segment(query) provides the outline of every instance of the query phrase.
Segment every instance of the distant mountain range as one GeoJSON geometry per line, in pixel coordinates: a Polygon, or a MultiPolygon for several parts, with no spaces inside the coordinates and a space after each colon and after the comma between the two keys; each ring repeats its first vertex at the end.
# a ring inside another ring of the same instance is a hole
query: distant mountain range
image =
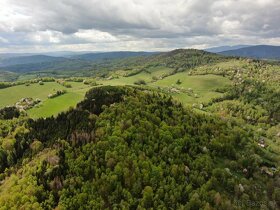
{"type": "Polygon", "coordinates": [[[280,46],[261,45],[256,45],[258,46],[253,46],[241,48],[238,49],[225,51],[219,52],[219,54],[230,56],[246,57],[260,59],[271,59],[280,60],[280,46]]]}
{"type": "Polygon", "coordinates": [[[155,54],[158,54],[154,52],[137,52],[125,51],[121,51],[119,52],[113,52],[95,53],[91,53],[83,54],[79,55],[71,56],[71,58],[84,60],[91,61],[97,61],[109,59],[115,59],[132,57],[143,56],[147,56],[155,54]]]}
{"type": "Polygon", "coordinates": [[[0,53],[0,60],[3,59],[18,57],[32,56],[35,55],[43,55],[55,57],[63,57],[67,58],[72,56],[84,54],[91,53],[101,53],[103,52],[87,51],[56,51],[54,52],[50,52],[32,53],[0,53]]]}
{"type": "Polygon", "coordinates": [[[208,52],[215,53],[219,53],[224,51],[235,50],[248,47],[252,46],[250,45],[236,45],[234,46],[222,46],[216,47],[205,49],[204,50],[208,52]]]}
{"type": "MultiPolygon", "coordinates": [[[[103,63],[97,67],[102,66],[105,70],[110,66],[109,63],[113,61],[128,58],[140,58],[142,57],[147,58],[151,56],[152,60],[155,54],[164,55],[166,53],[152,52],[133,52],[129,51],[109,52],[78,52],[62,51],[60,52],[49,52],[45,54],[29,54],[19,53],[15,54],[11,53],[5,54],[0,54],[0,72],[21,72],[40,71],[51,70],[55,71],[66,70],[91,70],[95,68],[98,63],[103,63]]],[[[238,45],[234,46],[224,46],[207,49],[203,51],[229,56],[246,57],[260,59],[267,59],[280,60],[280,46],[258,45],[259,46],[238,45]]],[[[135,59],[128,59],[133,63],[135,59]]],[[[164,58],[166,63],[169,58],[164,58]]],[[[141,63],[141,59],[137,61],[141,63]]],[[[126,62],[130,62],[127,59],[126,62]]]]}
{"type": "Polygon", "coordinates": [[[34,71],[47,70],[67,70],[86,69],[90,69],[94,63],[99,62],[103,62],[107,60],[111,60],[132,57],[147,56],[157,54],[156,52],[138,52],[120,51],[118,52],[96,52],[81,54],[74,52],[65,52],[49,53],[47,54],[57,55],[55,56],[31,54],[0,54],[0,69],[7,71],[20,72],[34,71]],[[60,54],[63,57],[55,57],[60,54]]]}
{"type": "Polygon", "coordinates": [[[28,56],[12,57],[1,59],[0,62],[0,67],[10,66],[14,65],[18,65],[34,63],[34,64],[36,63],[53,62],[61,61],[65,61],[68,59],[61,57],[55,57],[44,55],[32,55],[28,56]]]}
{"type": "Polygon", "coordinates": [[[229,56],[245,57],[259,59],[267,59],[280,60],[280,46],[262,45],[258,45],[254,46],[250,45],[237,45],[235,46],[223,46],[205,49],[205,51],[224,55],[229,56]]]}

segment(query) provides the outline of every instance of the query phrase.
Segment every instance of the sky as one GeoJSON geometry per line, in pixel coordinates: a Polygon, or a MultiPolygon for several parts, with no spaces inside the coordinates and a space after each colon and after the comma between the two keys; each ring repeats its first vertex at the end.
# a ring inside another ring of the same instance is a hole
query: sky
{"type": "Polygon", "coordinates": [[[259,44],[280,45],[280,0],[0,0],[0,52],[36,52],[59,51],[116,51],[120,50],[141,51],[163,51],[180,48],[195,48],[202,49],[216,46],[245,44],[254,45],[259,44]]]}

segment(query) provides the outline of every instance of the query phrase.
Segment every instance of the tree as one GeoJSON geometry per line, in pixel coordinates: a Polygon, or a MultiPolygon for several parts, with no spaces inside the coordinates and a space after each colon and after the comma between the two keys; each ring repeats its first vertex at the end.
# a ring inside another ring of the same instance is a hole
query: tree
{"type": "Polygon", "coordinates": [[[142,192],[143,197],[142,198],[141,203],[143,207],[147,208],[151,208],[153,205],[153,197],[154,193],[153,192],[153,188],[150,186],[146,186],[142,192]]]}

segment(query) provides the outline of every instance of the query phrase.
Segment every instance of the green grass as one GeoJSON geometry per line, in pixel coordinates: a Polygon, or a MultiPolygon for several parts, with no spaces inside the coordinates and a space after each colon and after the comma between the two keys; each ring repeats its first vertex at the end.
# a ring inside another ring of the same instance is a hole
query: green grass
{"type": "Polygon", "coordinates": [[[164,67],[151,67],[153,68],[149,68],[148,71],[151,72],[152,76],[155,76],[160,77],[167,74],[172,73],[170,72],[174,71],[173,69],[164,67]]]}
{"type": "Polygon", "coordinates": [[[198,98],[191,96],[190,96],[186,93],[176,93],[172,95],[183,103],[200,103],[207,102],[213,98],[221,96],[222,94],[215,91],[218,87],[223,87],[230,84],[230,80],[224,77],[215,75],[202,75],[190,76],[185,72],[181,72],[183,73],[178,73],[174,75],[167,77],[152,84],[153,86],[166,87],[171,87],[189,89],[190,87],[193,91],[193,95],[197,94],[198,98]],[[180,80],[182,83],[179,85],[176,84],[177,80],[180,80]]]}
{"type": "Polygon", "coordinates": [[[35,98],[33,99],[39,98],[42,100],[46,100],[49,93],[53,93],[55,89],[56,90],[59,90],[64,89],[62,86],[54,82],[50,82],[48,83],[44,83],[44,85],[34,84],[29,85],[31,86],[20,85],[8,88],[2,89],[0,91],[0,97],[1,99],[0,104],[0,108],[1,108],[8,105],[12,105],[14,104],[22,98],[26,97],[30,97],[35,98]]]}
{"type": "Polygon", "coordinates": [[[22,98],[31,97],[34,99],[38,98],[42,100],[42,104],[38,107],[34,107],[26,112],[32,117],[35,118],[41,117],[45,117],[58,114],[59,112],[67,110],[70,106],[74,106],[83,99],[86,92],[90,87],[81,83],[69,82],[72,86],[72,88],[67,88],[55,82],[45,82],[44,85],[35,84],[31,84],[30,86],[21,85],[8,88],[0,90],[0,97],[1,99],[0,104],[0,108],[4,107],[8,105],[13,105],[22,98]],[[67,90],[66,94],[52,99],[48,99],[48,94],[53,93],[58,90],[67,90]]]}
{"type": "Polygon", "coordinates": [[[205,92],[209,91],[214,90],[219,87],[222,87],[231,83],[230,82],[227,78],[221,76],[213,75],[200,75],[190,76],[186,73],[184,72],[182,73],[178,73],[174,75],[167,77],[162,80],[159,80],[153,84],[155,85],[165,87],[175,86],[177,87],[192,88],[192,89],[197,91],[198,92],[205,92]],[[177,80],[179,80],[183,83],[180,85],[176,84],[177,80]]]}
{"type": "Polygon", "coordinates": [[[99,82],[103,84],[104,85],[133,85],[137,80],[142,79],[146,81],[147,82],[151,82],[152,80],[152,75],[148,73],[144,72],[142,72],[138,74],[133,76],[127,77],[121,77],[121,76],[117,79],[107,80],[103,80],[99,82]]]}
{"type": "Polygon", "coordinates": [[[170,72],[170,69],[158,69],[150,74],[145,72],[142,72],[136,75],[129,77],[120,77],[117,79],[108,80],[104,80],[100,81],[103,85],[133,85],[136,80],[142,79],[146,81],[148,86],[155,87],[168,88],[173,87],[178,88],[183,88],[186,90],[190,87],[193,91],[193,95],[196,94],[198,95],[198,98],[194,97],[195,96],[190,96],[186,93],[172,93],[173,97],[185,104],[202,103],[207,102],[213,98],[220,97],[222,94],[215,91],[218,87],[223,87],[231,83],[229,79],[221,76],[214,75],[208,74],[210,75],[201,75],[189,76],[187,72],[178,73],[174,75],[166,77],[164,79],[156,81],[157,82],[152,82],[152,76],[156,74],[161,75],[170,72]],[[177,85],[176,83],[179,78],[182,83],[181,85],[177,85]]]}
{"type": "MultiPolygon", "coordinates": [[[[148,69],[150,73],[146,72],[142,72],[136,75],[128,77],[119,76],[119,79],[105,80],[99,80],[98,83],[102,83],[104,85],[111,85],[115,86],[124,85],[134,85],[135,82],[141,79],[146,81],[148,86],[155,88],[159,87],[164,88],[169,88],[174,87],[179,89],[183,87],[186,91],[189,87],[193,90],[193,94],[190,96],[186,93],[181,92],[179,93],[172,93],[173,97],[184,104],[190,104],[207,102],[213,98],[221,96],[222,94],[214,91],[218,88],[230,84],[230,80],[224,77],[215,75],[199,75],[191,76],[186,72],[178,73],[174,75],[166,77],[164,79],[154,82],[152,78],[154,76],[159,77],[172,71],[172,69],[163,67],[153,67],[148,69]],[[179,78],[182,83],[181,85],[177,85],[176,83],[179,78]],[[194,93],[198,95],[198,97],[194,97],[194,93]]],[[[72,86],[72,88],[66,88],[55,82],[45,82],[44,85],[32,84],[30,86],[20,85],[0,90],[0,108],[9,105],[13,105],[22,98],[31,97],[34,99],[38,98],[42,100],[42,104],[27,111],[28,115],[33,118],[46,117],[53,115],[57,115],[59,112],[67,110],[70,106],[74,106],[83,99],[86,91],[92,87],[82,84],[84,83],[69,82],[72,86]],[[58,90],[67,90],[66,94],[52,99],[48,99],[48,95],[57,91],[58,90]]]]}
{"type": "Polygon", "coordinates": [[[19,75],[19,76],[17,80],[19,81],[23,81],[32,80],[37,78],[39,77],[35,74],[23,74],[19,75]]]}
{"type": "MultiPolygon", "coordinates": [[[[142,72],[133,76],[125,77],[121,76],[120,75],[118,79],[106,80],[99,81],[104,85],[133,85],[134,83],[135,82],[141,79],[147,81],[145,82],[150,83],[153,81],[152,77],[155,76],[159,77],[169,73],[173,71],[172,69],[164,67],[153,67],[146,70],[148,71],[148,72],[142,72]]],[[[118,71],[120,72],[119,75],[124,74],[124,71],[118,71]]]]}
{"type": "Polygon", "coordinates": [[[177,93],[172,94],[173,97],[182,103],[185,104],[189,105],[196,104],[206,103],[210,101],[211,99],[216,98],[222,96],[222,94],[221,93],[213,92],[207,92],[209,93],[199,95],[199,97],[198,98],[191,96],[188,95],[184,93],[180,93],[176,94],[177,93]]]}
{"type": "Polygon", "coordinates": [[[54,116],[63,111],[65,111],[69,109],[71,107],[75,107],[77,103],[77,102],[81,101],[84,97],[84,95],[82,94],[71,92],[69,92],[65,94],[55,98],[46,100],[41,106],[35,107],[27,111],[28,114],[31,118],[48,117],[53,115],[54,116]]]}

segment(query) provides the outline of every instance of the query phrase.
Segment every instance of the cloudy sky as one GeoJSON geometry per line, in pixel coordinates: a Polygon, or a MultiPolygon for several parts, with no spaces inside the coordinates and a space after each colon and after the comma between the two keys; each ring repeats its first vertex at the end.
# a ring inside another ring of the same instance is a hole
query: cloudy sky
{"type": "Polygon", "coordinates": [[[135,50],[158,51],[179,48],[204,48],[225,45],[248,44],[265,44],[280,45],[280,0],[0,0],[0,52],[30,52],[70,50],[75,51],[82,51],[86,50],[97,51],[135,50]]]}

